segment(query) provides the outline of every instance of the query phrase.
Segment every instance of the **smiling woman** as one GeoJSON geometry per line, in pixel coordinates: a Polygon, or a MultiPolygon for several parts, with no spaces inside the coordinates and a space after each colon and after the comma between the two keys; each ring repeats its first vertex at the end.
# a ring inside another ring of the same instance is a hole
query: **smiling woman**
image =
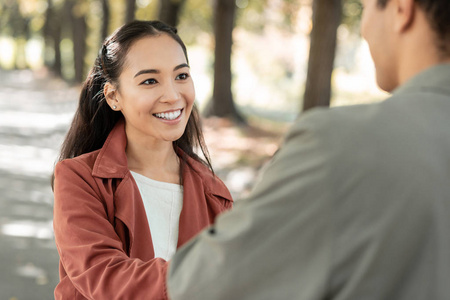
{"type": "MultiPolygon", "coordinates": [[[[141,158],[138,152],[143,148],[150,149],[156,149],[163,145],[171,148],[171,142],[180,138],[184,132],[194,104],[195,94],[193,82],[189,74],[189,67],[186,56],[180,44],[168,34],[145,37],[135,42],[129,50],[126,57],[125,66],[118,79],[118,84],[107,82],[104,89],[108,104],[115,110],[120,110],[126,121],[126,132],[128,139],[127,153],[136,155],[128,155],[130,168],[152,173],[147,176],[165,181],[164,175],[170,176],[166,180],[173,182],[178,176],[177,172],[170,174],[171,171],[178,169],[176,165],[165,174],[161,172],[172,165],[163,164],[167,157],[157,157],[152,155],[154,161],[149,161],[148,156],[141,158]]],[[[176,157],[173,152],[172,157],[176,157]]]]}
{"type": "Polygon", "coordinates": [[[231,207],[232,199],[226,187],[213,173],[199,123],[199,116],[194,104],[195,92],[185,46],[177,34],[176,29],[157,21],[134,21],[120,28],[106,39],[81,92],[78,109],[62,147],[61,154],[54,173],[54,227],[56,243],[60,256],[60,282],[55,290],[55,299],[167,299],[165,277],[168,262],[177,249],[202,229],[212,223],[218,214],[231,207]],[[200,149],[206,160],[202,160],[193,149],[200,149]]]}

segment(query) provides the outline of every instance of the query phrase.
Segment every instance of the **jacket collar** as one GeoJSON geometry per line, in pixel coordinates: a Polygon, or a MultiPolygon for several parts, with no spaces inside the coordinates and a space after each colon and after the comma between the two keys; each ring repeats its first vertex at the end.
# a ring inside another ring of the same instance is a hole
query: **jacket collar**
{"type": "Polygon", "coordinates": [[[127,140],[125,130],[125,123],[122,117],[116,124],[108,136],[98,155],[93,168],[92,175],[96,177],[105,178],[123,178],[129,172],[126,154],[127,140]]]}
{"type": "Polygon", "coordinates": [[[413,93],[426,91],[428,90],[432,90],[435,92],[443,91],[441,92],[446,95],[450,94],[449,80],[450,76],[450,63],[445,64],[440,64],[431,67],[417,74],[410,79],[402,85],[393,91],[393,95],[400,95],[413,92],[413,93]]]}
{"type": "MultiPolygon", "coordinates": [[[[125,129],[125,122],[122,117],[116,124],[108,136],[95,161],[92,173],[93,177],[106,178],[124,178],[129,172],[128,164],[126,154],[127,139],[125,129]]],[[[188,156],[178,147],[177,153],[186,163],[183,172],[183,182],[188,181],[195,177],[205,184],[206,192],[231,200],[232,198],[228,190],[217,177],[215,177],[209,169],[201,163],[188,156]]]]}

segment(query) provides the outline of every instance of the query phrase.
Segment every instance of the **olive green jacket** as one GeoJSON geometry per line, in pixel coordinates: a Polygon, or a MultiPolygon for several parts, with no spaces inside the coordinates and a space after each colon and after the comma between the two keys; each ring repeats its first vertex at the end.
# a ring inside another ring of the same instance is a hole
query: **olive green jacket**
{"type": "Polygon", "coordinates": [[[250,197],[237,202],[233,210],[220,216],[213,227],[203,231],[176,254],[169,266],[168,279],[168,291],[171,299],[255,299],[281,299],[416,300],[450,299],[450,65],[440,65],[422,72],[394,92],[388,100],[377,104],[315,110],[300,117],[288,134],[284,144],[267,167],[257,183],[250,197]]]}

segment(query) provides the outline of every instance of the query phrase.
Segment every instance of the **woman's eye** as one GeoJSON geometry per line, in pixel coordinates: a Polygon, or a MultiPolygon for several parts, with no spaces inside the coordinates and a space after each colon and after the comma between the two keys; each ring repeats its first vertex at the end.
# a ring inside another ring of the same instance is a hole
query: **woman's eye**
{"type": "Polygon", "coordinates": [[[140,84],[147,85],[152,85],[157,83],[158,82],[154,79],[148,79],[144,81],[140,84]]]}
{"type": "Polygon", "coordinates": [[[189,74],[185,73],[181,73],[183,74],[179,74],[176,79],[179,80],[186,80],[189,76],[189,74]]]}

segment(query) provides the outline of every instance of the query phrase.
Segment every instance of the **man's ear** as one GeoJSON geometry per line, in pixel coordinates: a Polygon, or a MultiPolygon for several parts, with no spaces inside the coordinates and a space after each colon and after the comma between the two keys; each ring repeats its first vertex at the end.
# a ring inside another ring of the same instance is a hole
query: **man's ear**
{"type": "Polygon", "coordinates": [[[391,0],[395,6],[395,17],[394,30],[399,33],[403,32],[410,28],[415,18],[415,10],[416,8],[414,0],[391,0]]]}
{"type": "Polygon", "coordinates": [[[118,95],[117,90],[114,86],[114,85],[109,82],[106,82],[104,86],[103,92],[106,100],[108,104],[113,110],[118,111],[120,110],[119,102],[117,98],[118,95]]]}

